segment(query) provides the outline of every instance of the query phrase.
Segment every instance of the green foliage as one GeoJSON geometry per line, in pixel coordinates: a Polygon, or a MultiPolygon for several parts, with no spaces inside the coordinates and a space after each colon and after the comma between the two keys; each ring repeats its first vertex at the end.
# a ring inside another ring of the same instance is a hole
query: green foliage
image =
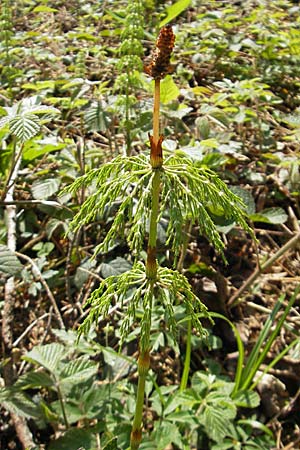
{"type": "Polygon", "coordinates": [[[20,262],[13,252],[10,251],[6,246],[2,245],[0,245],[0,273],[1,275],[10,276],[16,275],[18,273],[22,270],[22,266],[20,262]]]}
{"type": "Polygon", "coordinates": [[[187,9],[191,2],[191,0],[179,0],[174,3],[174,4],[170,6],[166,9],[167,15],[167,17],[160,22],[160,27],[162,27],[178,16],[186,9],[187,9]]]}
{"type": "MultiPolygon", "coordinates": [[[[285,295],[281,296],[275,305],[270,315],[266,321],[250,354],[244,367],[242,370],[240,379],[236,380],[235,392],[241,390],[248,389],[250,385],[253,390],[257,384],[257,380],[253,383],[254,378],[261,365],[266,358],[270,349],[281,330],[285,320],[293,305],[300,290],[300,288],[298,288],[291,297],[281,316],[275,325],[276,316],[283,303],[285,295]]],[[[295,345],[297,340],[292,343],[295,345]]],[[[268,366],[265,371],[266,373],[268,370],[268,366]]]]}
{"type": "MultiPolygon", "coordinates": [[[[129,222],[130,228],[126,235],[127,241],[132,251],[137,255],[141,251],[146,233],[146,218],[149,217],[151,205],[151,185],[154,174],[152,170],[147,157],[141,155],[128,158],[119,157],[109,162],[79,178],[68,188],[69,192],[77,191],[80,187],[95,183],[96,189],[83,204],[71,223],[71,228],[76,230],[83,225],[103,216],[108,204],[117,201],[121,202],[109,231],[102,242],[95,249],[95,255],[99,252],[107,252],[108,248],[113,244],[116,238],[125,234],[125,221],[129,222]]],[[[183,238],[182,229],[187,220],[200,225],[201,231],[219,251],[223,251],[224,245],[216,228],[210,216],[210,211],[217,211],[227,218],[231,218],[243,226],[246,230],[250,231],[245,221],[245,216],[241,208],[243,204],[241,200],[229,190],[225,183],[213,172],[208,169],[194,165],[190,159],[179,156],[169,156],[166,160],[161,174],[162,178],[161,210],[169,213],[169,224],[167,230],[167,241],[177,257],[181,247],[183,238]]]]}
{"type": "MultiPolygon", "coordinates": [[[[75,329],[86,316],[86,331],[101,319],[96,342],[72,332],[53,331],[51,307],[41,282],[34,277],[30,264],[23,265],[4,245],[0,249],[0,284],[15,275],[13,336],[21,353],[47,333],[47,343],[53,338],[52,330],[65,344],[37,347],[25,357],[26,364],[14,363],[20,377],[12,388],[1,388],[0,399],[3,408],[31,420],[36,445],[60,449],[82,447],[93,450],[100,443],[102,448],[128,448],[130,427],[134,409],[135,383],[127,381],[137,362],[124,354],[135,349],[138,336],[143,335],[143,346],[153,346],[153,367],[160,373],[147,376],[147,430],[141,450],[173,448],[256,449],[268,450],[276,446],[268,428],[253,415],[250,408],[257,408],[257,371],[263,362],[266,371],[277,364],[286,365],[283,356],[299,359],[299,337],[287,315],[297,314],[282,297],[267,320],[256,310],[255,317],[263,326],[255,345],[242,339],[234,323],[240,312],[233,309],[230,324],[235,334],[239,354],[233,392],[217,374],[212,385],[221,379],[220,387],[199,388],[187,375],[187,389],[179,390],[187,323],[191,318],[199,336],[192,335],[191,371],[199,369],[198,352],[214,356],[205,376],[221,361],[223,374],[229,369],[223,365],[229,346],[220,347],[224,330],[218,329],[218,348],[206,348],[200,320],[208,315],[183,276],[170,269],[184,246],[186,223],[192,222],[188,235],[192,239],[183,266],[195,290],[215,273],[229,279],[230,291],[236,289],[252,269],[255,256],[248,240],[234,225],[245,225],[246,214],[258,226],[258,257],[270,255],[285,243],[286,233],[296,232],[299,215],[299,78],[300,74],[299,5],[289,0],[233,2],[200,2],[174,1],[167,5],[158,0],[119,2],[70,2],[66,10],[47,3],[3,0],[0,6],[0,172],[8,178],[1,186],[0,241],[5,244],[7,235],[4,199],[16,158],[23,156],[14,198],[16,204],[17,250],[31,257],[50,287],[67,326],[75,329]],[[141,58],[155,38],[157,22],[168,23],[175,19],[176,42],[173,74],[162,81],[162,133],[165,137],[164,152],[171,151],[161,173],[158,261],[160,265],[152,300],[143,262],[145,242],[148,234],[152,176],[148,159],[143,154],[130,160],[120,157],[110,162],[111,156],[126,151],[140,153],[151,126],[151,84],[143,80],[141,58]],[[199,232],[228,257],[229,265],[224,267],[205,239],[199,240],[199,232]],[[58,189],[75,179],[74,190],[55,201],[58,189]],[[286,345],[281,349],[276,337],[284,327],[286,345]],[[78,211],[71,233],[66,230],[73,211],[78,211]],[[53,126],[48,120],[58,114],[56,109],[63,111],[53,126]],[[88,299],[90,311],[82,312],[82,305],[88,299]],[[121,339],[124,345],[121,353],[114,351],[121,339]],[[97,167],[81,179],[84,172],[97,167]],[[201,262],[196,261],[201,250],[201,262]]],[[[256,283],[253,300],[272,309],[274,297],[295,282],[287,276],[256,283]]],[[[0,446],[7,447],[7,416],[4,412],[0,446]]],[[[282,427],[282,447],[291,443],[291,433],[286,437],[286,427],[282,427]]],[[[297,279],[295,259],[289,261],[297,279]]],[[[249,309],[240,306],[245,321],[249,309]]],[[[260,421],[264,414],[263,404],[259,406],[260,421]]],[[[1,361],[3,372],[8,359],[1,361]]],[[[213,301],[220,293],[213,292],[213,301]]]]}
{"type": "Polygon", "coordinates": [[[135,117],[134,108],[137,102],[135,89],[141,86],[140,75],[143,69],[141,57],[144,51],[142,45],[142,41],[144,34],[144,8],[143,3],[139,0],[129,0],[126,10],[126,17],[124,27],[121,36],[121,44],[119,48],[120,59],[118,63],[119,74],[115,81],[115,88],[119,94],[117,104],[124,112],[124,118],[120,124],[125,127],[126,137],[126,153],[129,157],[131,153],[131,145],[133,134],[134,123],[135,117]]]}
{"type": "Polygon", "coordinates": [[[59,113],[57,109],[49,106],[41,105],[41,97],[35,96],[24,99],[13,106],[3,108],[3,111],[6,111],[6,115],[0,119],[0,128],[8,127],[10,133],[23,143],[38,134],[42,124],[48,121],[51,115],[59,113]]]}
{"type": "MultiPolygon", "coordinates": [[[[13,386],[3,389],[0,393],[0,403],[9,410],[26,417],[33,417],[43,427],[48,422],[55,422],[64,424],[68,430],[72,423],[84,420],[94,419],[99,414],[99,402],[104,400],[102,392],[96,392],[95,379],[98,369],[97,364],[90,360],[89,356],[74,353],[74,347],[64,345],[56,343],[34,347],[23,359],[35,366],[37,370],[31,370],[20,376],[13,386]],[[46,388],[49,392],[48,399],[49,403],[40,400],[38,395],[30,398],[26,391],[46,388]]],[[[86,429],[71,428],[60,438],[51,443],[51,448],[73,448],[74,442],[78,445],[84,445],[88,449],[93,450],[96,440],[95,434],[100,430],[87,427],[86,429]]]]}
{"type": "Polygon", "coordinates": [[[163,449],[167,445],[174,443],[181,449],[192,445],[202,448],[206,447],[218,449],[234,449],[235,436],[240,434],[241,438],[240,442],[251,443],[256,449],[260,443],[266,445],[274,442],[272,434],[266,427],[261,429],[261,434],[253,432],[256,427],[250,430],[246,421],[237,419],[237,407],[256,408],[260,401],[258,394],[246,390],[239,398],[231,396],[235,385],[220,375],[209,374],[202,372],[196,372],[192,378],[190,388],[183,391],[176,390],[172,392],[166,388],[161,388],[160,392],[154,391],[150,398],[153,410],[159,415],[163,415],[163,422],[155,427],[153,434],[147,439],[142,447],[146,449],[159,448],[163,449]],[[185,430],[185,436],[179,432],[185,430]]]}
{"type": "Polygon", "coordinates": [[[196,313],[200,312],[207,318],[206,309],[192,291],[187,279],[181,273],[165,268],[159,268],[156,282],[153,287],[153,283],[147,279],[144,265],[140,262],[134,265],[130,271],[125,272],[118,276],[112,276],[105,279],[101,284],[99,288],[92,293],[88,303],[91,307],[88,316],[80,327],[80,331],[85,333],[89,332],[93,324],[97,323],[100,317],[105,317],[109,314],[109,309],[113,301],[122,309],[124,315],[120,329],[121,345],[129,333],[132,325],[137,317],[136,312],[142,307],[143,311],[141,321],[141,348],[146,350],[149,346],[149,341],[154,302],[156,300],[155,305],[164,307],[165,313],[165,320],[176,340],[177,334],[177,325],[174,316],[174,305],[177,300],[181,300],[186,310],[186,314],[191,317],[193,324],[199,333],[204,337],[205,333],[196,313]]]}

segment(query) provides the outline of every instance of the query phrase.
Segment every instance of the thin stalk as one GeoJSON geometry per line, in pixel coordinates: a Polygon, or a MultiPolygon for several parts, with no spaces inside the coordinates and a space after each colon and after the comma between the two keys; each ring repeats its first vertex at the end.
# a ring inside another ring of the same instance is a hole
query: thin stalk
{"type": "Polygon", "coordinates": [[[140,444],[142,436],[142,421],[144,401],[145,385],[146,379],[148,372],[150,364],[150,353],[148,349],[140,354],[138,361],[138,371],[139,377],[138,382],[136,402],[135,416],[134,417],[131,435],[131,439],[130,446],[131,450],[137,450],[140,444]]]}
{"type": "Polygon", "coordinates": [[[61,391],[60,386],[58,381],[56,381],[57,394],[58,394],[59,401],[61,408],[66,429],[69,429],[69,425],[67,417],[67,415],[64,402],[64,398],[61,391]]]}
{"type": "Polygon", "coordinates": [[[157,233],[157,222],[159,211],[159,199],[160,187],[161,175],[160,170],[156,169],[152,182],[152,203],[150,219],[149,231],[149,235],[148,248],[151,247],[151,248],[156,247],[157,233]]]}
{"type": "MultiPolygon", "coordinates": [[[[252,382],[253,378],[254,378],[255,374],[266,357],[273,343],[279,334],[280,331],[290,310],[294,303],[299,292],[299,287],[294,293],[288,303],[285,309],[283,314],[280,318],[276,326],[272,332],[270,336],[264,344],[263,350],[257,359],[252,367],[252,371],[249,374],[247,378],[241,388],[246,390],[252,382]]],[[[281,300],[283,301],[284,296],[281,300]]],[[[280,298],[279,300],[278,302],[280,302],[280,298]]]]}
{"type": "Polygon", "coordinates": [[[180,391],[184,391],[185,390],[187,386],[190,369],[191,355],[191,334],[192,328],[191,319],[189,319],[187,323],[187,330],[186,349],[184,367],[184,368],[180,385],[180,391]]]}
{"type": "Polygon", "coordinates": [[[153,117],[153,140],[155,144],[156,146],[159,140],[159,124],[160,104],[160,79],[155,79],[154,96],[153,117]]]}
{"type": "MultiPolygon", "coordinates": [[[[157,262],[156,258],[157,244],[157,228],[159,212],[159,201],[161,177],[162,156],[161,147],[161,139],[159,133],[159,118],[160,96],[160,80],[155,80],[153,119],[153,135],[150,139],[151,143],[151,148],[150,161],[152,166],[152,170],[155,171],[152,182],[152,202],[150,218],[149,236],[147,252],[146,271],[147,278],[150,285],[150,290],[151,294],[150,303],[152,304],[154,286],[157,275],[157,262]]],[[[138,360],[138,374],[139,376],[137,389],[136,406],[131,435],[130,446],[130,450],[138,450],[142,437],[142,424],[145,390],[145,384],[150,365],[150,344],[148,348],[144,345],[140,350],[140,354],[138,360]]]]}
{"type": "MultiPolygon", "coordinates": [[[[184,367],[180,385],[180,391],[184,391],[187,386],[190,369],[191,355],[191,342],[192,328],[191,319],[189,319],[187,325],[186,349],[185,356],[184,367]]],[[[191,230],[192,226],[192,222],[188,221],[185,225],[184,232],[184,238],[179,259],[177,266],[178,271],[182,272],[183,268],[183,265],[186,254],[189,241],[189,237],[191,230]]]]}
{"type": "Polygon", "coordinates": [[[240,388],[248,383],[250,379],[250,383],[253,377],[253,373],[255,373],[259,366],[258,367],[257,363],[261,350],[266,348],[266,342],[269,332],[275,321],[277,315],[283,303],[284,299],[284,295],[282,295],[277,302],[274,307],[271,313],[265,322],[263,327],[249,356],[246,364],[244,368],[243,373],[241,380],[241,384],[240,388]]]}

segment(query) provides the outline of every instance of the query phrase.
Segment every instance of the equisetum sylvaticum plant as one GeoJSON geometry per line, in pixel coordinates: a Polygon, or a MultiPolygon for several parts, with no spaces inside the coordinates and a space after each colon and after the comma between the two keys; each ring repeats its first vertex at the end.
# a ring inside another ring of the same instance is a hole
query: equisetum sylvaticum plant
{"type": "Polygon", "coordinates": [[[187,319],[191,321],[193,329],[202,336],[206,335],[199,318],[210,317],[205,307],[192,291],[190,284],[184,275],[175,269],[159,265],[157,259],[157,236],[158,224],[163,214],[168,217],[167,237],[166,246],[172,251],[175,268],[185,237],[183,232],[187,223],[198,224],[200,230],[222,255],[224,244],[209,213],[209,208],[221,209],[227,218],[233,219],[245,229],[249,230],[244,215],[242,202],[212,170],[195,165],[191,159],[177,154],[169,154],[164,160],[163,155],[163,137],[159,131],[160,82],[166,74],[170,73],[170,59],[175,40],[171,25],[167,25],[160,31],[150,64],[145,67],[145,71],[154,81],[153,133],[150,137],[150,155],[146,152],[132,156],[121,155],[97,168],[78,179],[67,189],[73,193],[84,186],[93,185],[95,190],[85,201],[71,223],[71,229],[75,231],[103,215],[109,205],[118,203],[118,208],[109,230],[100,244],[95,247],[94,255],[107,252],[115,242],[116,238],[126,239],[134,260],[131,270],[116,276],[107,277],[91,295],[88,301],[89,313],[80,327],[80,333],[85,333],[101,319],[109,314],[111,304],[118,305],[122,310],[122,321],[120,329],[121,345],[134,324],[140,319],[138,370],[138,381],[135,412],[130,440],[131,450],[138,450],[142,437],[142,420],[146,377],[149,370],[151,349],[150,336],[152,312],[157,305],[163,305],[165,313],[165,323],[176,338],[177,332],[177,325],[174,313],[174,305],[179,303],[185,306],[187,319]],[[147,257],[145,262],[140,258],[145,241],[147,241],[147,257]],[[142,315],[135,312],[142,309],[142,315]]]}

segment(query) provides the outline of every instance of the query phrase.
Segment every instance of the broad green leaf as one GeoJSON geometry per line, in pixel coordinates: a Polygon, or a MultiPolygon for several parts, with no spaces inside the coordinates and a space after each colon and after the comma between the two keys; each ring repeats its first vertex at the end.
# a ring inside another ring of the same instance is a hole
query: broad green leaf
{"type": "Polygon", "coordinates": [[[259,406],[260,402],[260,398],[257,392],[248,390],[246,391],[239,391],[233,398],[234,403],[239,407],[252,408],[259,406]]]}
{"type": "Polygon", "coordinates": [[[195,418],[195,412],[192,410],[185,410],[181,411],[176,411],[168,415],[166,419],[173,422],[178,423],[182,423],[186,424],[190,426],[194,426],[197,422],[195,418]]]}
{"type": "Polygon", "coordinates": [[[38,81],[34,83],[24,83],[22,86],[23,89],[32,90],[38,92],[38,91],[49,90],[53,91],[55,88],[55,81],[51,80],[47,80],[43,81],[38,81]]]}
{"type": "Polygon", "coordinates": [[[166,7],[167,16],[164,20],[160,22],[160,27],[164,26],[179,15],[186,9],[187,9],[191,2],[191,0],[180,0],[167,8],[166,7]]]}
{"type": "Polygon", "coordinates": [[[178,97],[180,93],[179,88],[178,88],[170,75],[168,75],[160,82],[161,90],[160,97],[161,103],[165,104],[169,103],[174,100],[178,97]]]}
{"type": "Polygon", "coordinates": [[[233,409],[228,407],[220,408],[217,403],[216,404],[206,405],[205,409],[201,413],[198,417],[199,422],[202,423],[208,436],[212,439],[217,442],[221,441],[226,435],[230,424],[232,419],[235,415],[235,411],[234,406],[233,409]]]}
{"type": "Polygon", "coordinates": [[[224,408],[228,408],[228,418],[234,418],[236,413],[236,408],[233,401],[229,395],[230,395],[234,387],[234,383],[228,383],[223,384],[217,389],[219,390],[209,392],[205,397],[205,404],[216,405],[222,409],[224,408]]]}
{"type": "Polygon", "coordinates": [[[9,250],[6,246],[2,245],[0,245],[0,273],[3,273],[10,276],[14,276],[15,275],[21,271],[23,266],[22,265],[19,261],[18,259],[13,252],[9,250]]]}
{"type": "Polygon", "coordinates": [[[96,264],[96,260],[86,259],[88,260],[83,261],[81,265],[77,268],[74,279],[74,283],[79,290],[90,277],[96,264]]]}
{"type": "Polygon", "coordinates": [[[95,41],[95,43],[98,39],[98,37],[86,32],[83,32],[79,33],[70,33],[70,37],[71,35],[73,39],[76,39],[90,41],[95,41]]]}
{"type": "Polygon", "coordinates": [[[105,111],[101,102],[96,102],[98,103],[93,103],[86,111],[84,117],[86,126],[89,131],[98,131],[102,132],[106,130],[110,123],[110,118],[107,112],[105,111]]]}
{"type": "Polygon", "coordinates": [[[77,428],[72,428],[66,432],[63,436],[56,440],[50,443],[49,450],[76,450],[82,448],[85,450],[94,450],[97,446],[96,437],[90,431],[77,428]]]}
{"type": "Polygon", "coordinates": [[[182,441],[181,435],[178,428],[175,424],[173,424],[166,422],[162,422],[157,426],[154,432],[155,440],[157,446],[157,450],[165,450],[165,449],[168,445],[173,443],[174,444],[179,445],[179,449],[181,447],[182,441]]]}
{"type": "Polygon", "coordinates": [[[40,418],[41,412],[39,406],[33,402],[30,398],[20,391],[14,392],[8,389],[4,389],[2,392],[3,395],[0,396],[0,401],[1,405],[9,411],[17,414],[23,417],[32,418],[30,417],[36,418],[40,418]]]}
{"type": "MultiPolygon", "coordinates": [[[[59,144],[48,144],[43,146],[39,145],[35,142],[33,143],[35,144],[24,149],[23,154],[23,160],[27,161],[31,161],[45,154],[58,151],[66,147],[66,144],[63,143],[59,144]]],[[[32,143],[32,141],[29,142],[32,143]]]]}
{"type": "Polygon", "coordinates": [[[61,182],[59,178],[48,178],[46,179],[36,180],[32,185],[31,189],[33,197],[37,200],[41,200],[49,198],[51,196],[59,190],[60,182],[61,182]]]}
{"type": "Polygon", "coordinates": [[[49,7],[44,5],[40,5],[36,7],[33,10],[33,12],[44,12],[42,13],[51,12],[57,12],[58,10],[54,8],[49,7]]]}
{"type": "Polygon", "coordinates": [[[41,387],[49,387],[53,386],[54,382],[52,378],[45,372],[27,372],[18,378],[18,379],[14,385],[15,388],[25,389],[41,387]]]}
{"type": "Polygon", "coordinates": [[[59,364],[63,358],[67,356],[67,351],[63,345],[56,343],[51,343],[51,344],[36,346],[29,352],[23,357],[23,359],[36,365],[41,366],[48,370],[52,373],[56,373],[59,364]]]}
{"type": "MultiPolygon", "coordinates": [[[[82,400],[81,398],[76,398],[72,397],[68,398],[70,392],[62,392],[67,398],[64,405],[65,412],[68,419],[69,424],[74,424],[85,419],[86,418],[81,404],[82,400]]],[[[55,414],[58,418],[59,421],[64,422],[64,417],[62,411],[60,400],[56,400],[51,402],[51,409],[55,414]]],[[[71,385],[69,390],[71,392],[71,385]]]]}
{"type": "Polygon", "coordinates": [[[256,214],[253,214],[249,217],[255,222],[261,222],[275,224],[282,224],[286,222],[288,218],[288,216],[282,208],[278,207],[272,207],[274,208],[269,208],[262,211],[256,214]]]}
{"type": "Polygon", "coordinates": [[[230,190],[236,195],[242,199],[246,207],[245,208],[246,213],[249,215],[255,214],[256,207],[255,206],[255,202],[252,195],[249,191],[242,188],[238,186],[229,186],[230,190]]]}
{"type": "Polygon", "coordinates": [[[106,444],[103,448],[103,450],[118,450],[117,442],[117,438],[115,437],[113,438],[108,442],[106,444]]]}
{"type": "Polygon", "coordinates": [[[75,78],[70,81],[66,82],[61,88],[62,91],[65,91],[70,89],[70,88],[83,85],[85,83],[85,79],[83,78],[75,78]]]}
{"type": "Polygon", "coordinates": [[[60,374],[59,377],[61,381],[60,382],[64,390],[67,388],[72,388],[76,384],[82,383],[87,380],[93,376],[97,373],[97,364],[94,362],[89,360],[87,356],[83,356],[78,358],[78,357],[74,360],[68,362],[60,374]]]}
{"type": "Polygon", "coordinates": [[[205,139],[201,140],[200,145],[202,147],[205,149],[215,149],[219,147],[219,142],[214,138],[208,138],[210,139],[205,139]]]}
{"type": "Polygon", "coordinates": [[[11,118],[9,115],[7,115],[3,117],[0,120],[0,129],[1,129],[8,125],[11,118]]]}
{"type": "Polygon", "coordinates": [[[204,117],[202,117],[198,119],[197,118],[195,122],[200,134],[201,139],[203,139],[205,140],[209,138],[210,132],[210,126],[209,121],[204,117]]]}
{"type": "Polygon", "coordinates": [[[131,264],[125,259],[121,257],[117,257],[117,258],[108,263],[102,263],[101,268],[101,274],[103,278],[107,278],[110,276],[116,276],[125,272],[131,269],[131,264]]]}
{"type": "Polygon", "coordinates": [[[32,114],[24,115],[18,115],[10,119],[9,123],[9,127],[12,134],[16,136],[21,142],[25,142],[34,136],[39,133],[40,127],[40,123],[38,117],[32,114]]]}
{"type": "Polygon", "coordinates": [[[250,429],[256,429],[262,431],[271,437],[273,437],[273,433],[272,432],[267,426],[260,422],[256,420],[252,419],[242,419],[238,421],[239,424],[248,425],[252,428],[250,429]]]}
{"type": "Polygon", "coordinates": [[[33,105],[29,107],[24,111],[24,114],[32,114],[36,115],[49,114],[60,114],[60,111],[56,108],[51,106],[43,105],[33,105]]]}

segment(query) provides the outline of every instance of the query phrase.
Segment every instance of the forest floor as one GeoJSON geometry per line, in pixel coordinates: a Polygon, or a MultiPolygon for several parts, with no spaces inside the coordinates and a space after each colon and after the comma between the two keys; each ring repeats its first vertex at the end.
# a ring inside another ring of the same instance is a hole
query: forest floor
{"type": "MultiPolygon", "coordinates": [[[[300,125],[300,7],[293,1],[192,1],[180,13],[170,7],[177,2],[149,1],[145,5],[144,37],[141,41],[147,56],[153,46],[163,17],[170,16],[176,38],[173,60],[173,72],[162,87],[162,126],[166,152],[179,152],[217,173],[245,203],[249,222],[257,240],[212,209],[211,214],[225,243],[226,264],[195,225],[188,230],[188,241],[182,268],[194,291],[210,311],[221,314],[236,326],[248,356],[271,318],[272,322],[261,350],[273,339],[271,347],[260,365],[256,378],[269,366],[267,373],[256,383],[261,405],[242,413],[239,418],[259,421],[272,431],[276,449],[300,449],[300,296],[297,290],[300,279],[299,129],[300,125]],[[288,315],[274,337],[270,337],[285,310],[288,315]]],[[[0,192],[0,294],[2,346],[0,365],[2,388],[11,374],[14,381],[31,369],[30,360],[22,358],[37,346],[58,342],[78,348],[73,333],[86,315],[84,303],[102,278],[121,273],[131,267],[133,260],[125,241],[120,240],[107,253],[90,260],[94,248],[108,231],[114,214],[113,209],[77,234],[68,234],[68,222],[90,191],[60,197],[61,190],[82,174],[125,152],[129,138],[132,154],[138,154],[146,150],[151,125],[152,91],[146,75],[142,74],[139,87],[131,87],[130,121],[125,118],[126,104],[119,68],[121,33],[126,26],[127,2],[70,0],[67,4],[61,1],[5,0],[0,7],[0,192]],[[25,101],[21,106],[31,115],[30,109],[41,103],[59,111],[45,118],[32,136],[24,118],[22,139],[16,139],[1,120],[12,106],[25,101]],[[18,261],[9,262],[11,243],[14,238],[18,261]],[[10,229],[9,213],[17,224],[16,231],[10,229]],[[9,199],[9,182],[15,187],[9,199]],[[16,155],[19,141],[21,150],[19,161],[16,155]],[[13,292],[9,292],[8,279],[13,283],[13,292]],[[16,178],[11,178],[16,166],[16,178]]],[[[99,384],[130,381],[122,387],[128,396],[128,422],[132,413],[133,392],[136,381],[135,369],[125,358],[138,355],[134,330],[125,344],[124,359],[117,359],[120,315],[118,311],[102,323],[89,342],[84,340],[81,351],[100,364],[98,371],[99,384]],[[98,343],[103,351],[99,357],[98,343]]],[[[238,357],[236,339],[230,324],[217,317],[209,335],[210,347],[200,345],[196,337],[192,341],[191,375],[199,371],[220,373],[234,380],[238,357]]],[[[64,427],[58,419],[58,400],[48,386],[38,390],[29,382],[31,397],[44,406],[43,419],[27,410],[19,429],[29,430],[37,448],[65,449],[63,441],[48,446],[63,435],[64,427]]],[[[157,313],[158,326],[151,366],[158,386],[172,387],[180,383],[186,349],[186,329],[182,330],[179,344],[174,344],[157,313]]],[[[0,450],[23,448],[14,417],[27,407],[14,402],[15,414],[8,399],[0,394],[0,450]]],[[[173,263],[173,256],[166,246],[167,219],[163,218],[159,227],[160,263],[169,266],[173,263]]],[[[146,413],[147,429],[150,435],[157,416],[150,399],[146,413]]],[[[208,438],[206,448],[269,448],[250,445],[218,447],[208,438]]],[[[93,417],[71,421],[79,430],[89,419],[94,428],[98,419],[93,417]]],[[[155,448],[188,448],[178,442],[155,448]]],[[[112,394],[115,404],[121,405],[120,391],[112,394]]],[[[85,448],[98,448],[92,441],[85,448]]],[[[121,418],[121,406],[115,406],[121,418]]]]}

